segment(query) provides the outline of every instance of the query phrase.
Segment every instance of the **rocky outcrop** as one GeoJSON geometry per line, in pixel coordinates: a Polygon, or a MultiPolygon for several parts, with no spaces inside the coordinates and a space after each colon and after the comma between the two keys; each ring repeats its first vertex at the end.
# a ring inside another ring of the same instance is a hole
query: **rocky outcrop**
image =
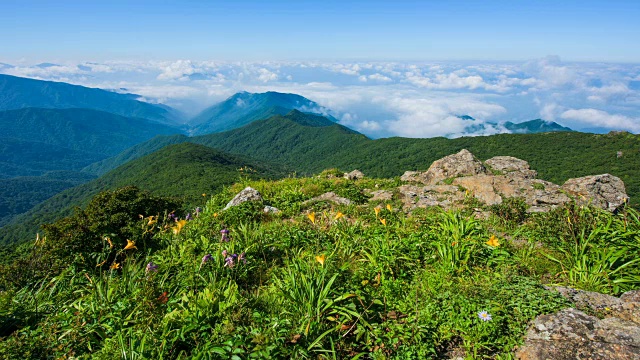
{"type": "Polygon", "coordinates": [[[633,322],[640,325],[640,290],[631,291],[623,294],[620,298],[605,294],[574,289],[569,287],[555,286],[546,288],[558,292],[563,296],[573,303],[578,309],[595,312],[608,317],[615,317],[633,322]]]}
{"type": "Polygon", "coordinates": [[[425,173],[407,172],[403,175],[403,179],[411,178],[416,180],[409,180],[420,182],[426,185],[434,185],[446,179],[461,176],[468,176],[482,174],[486,174],[487,170],[480,160],[475,158],[473,154],[465,149],[455,154],[447,156],[434,162],[425,173]]]}
{"type": "Polygon", "coordinates": [[[607,174],[588,176],[567,180],[562,187],[562,189],[575,196],[577,201],[582,204],[588,204],[611,211],[615,211],[619,207],[628,201],[628,197],[626,193],[623,181],[617,177],[607,174]]]}
{"type": "Polygon", "coordinates": [[[487,205],[501,204],[505,198],[519,197],[524,199],[530,212],[544,212],[567,203],[574,197],[582,204],[589,203],[594,206],[611,211],[613,211],[628,200],[623,183],[618,177],[606,174],[568,180],[562,187],[547,181],[536,179],[537,172],[531,169],[526,161],[508,156],[497,156],[486,161],[487,168],[467,150],[463,150],[458,153],[435,161],[426,172],[406,171],[400,180],[412,183],[420,183],[427,186],[408,185],[398,188],[406,210],[418,207],[438,206],[448,208],[459,206],[468,195],[487,205]]]}
{"type": "Polygon", "coordinates": [[[581,311],[569,308],[554,314],[537,316],[525,337],[525,342],[516,352],[516,358],[523,360],[545,360],[550,359],[559,360],[618,359],[640,359],[640,329],[635,323],[617,318],[608,318],[601,320],[594,316],[588,315],[581,311]]]}
{"type": "Polygon", "coordinates": [[[258,201],[262,202],[263,199],[260,193],[256,190],[250,187],[247,187],[241,191],[230,201],[227,204],[223,210],[226,210],[233,206],[237,206],[245,202],[252,201],[258,201]]]}
{"type": "Polygon", "coordinates": [[[345,173],[343,177],[350,180],[356,180],[363,179],[365,175],[360,171],[358,170],[353,170],[353,171],[349,173],[345,173]]]}
{"type": "Polygon", "coordinates": [[[619,298],[604,294],[573,289],[565,287],[548,287],[551,291],[556,291],[572,302],[579,309],[569,308],[553,314],[538,316],[528,330],[523,344],[516,352],[516,358],[524,360],[553,359],[640,359],[640,320],[638,313],[640,306],[640,291],[632,291],[624,294],[619,298]],[[602,315],[604,319],[589,315],[578,309],[595,312],[602,315]]]}

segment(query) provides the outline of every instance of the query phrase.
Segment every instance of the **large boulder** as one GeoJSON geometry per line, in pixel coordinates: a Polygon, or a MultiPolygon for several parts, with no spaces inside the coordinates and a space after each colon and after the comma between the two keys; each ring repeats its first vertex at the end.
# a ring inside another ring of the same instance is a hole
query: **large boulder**
{"type": "Polygon", "coordinates": [[[494,172],[496,172],[509,175],[511,177],[523,177],[529,179],[533,179],[537,176],[537,172],[535,170],[531,170],[529,165],[527,161],[519,159],[514,157],[508,156],[496,156],[485,161],[485,164],[489,166],[494,172]]]}
{"type": "Polygon", "coordinates": [[[622,359],[640,359],[640,327],[632,322],[613,317],[601,320],[594,316],[587,315],[583,312],[569,307],[554,314],[538,316],[530,327],[525,337],[525,342],[516,352],[516,358],[523,360],[545,360],[550,359],[559,360],[622,359]]]}
{"type": "Polygon", "coordinates": [[[629,200],[625,189],[624,182],[618,177],[608,174],[600,174],[602,175],[587,176],[578,178],[568,179],[561,188],[566,191],[571,195],[575,196],[577,202],[584,205],[589,204],[610,211],[614,211],[629,200]]]}
{"type": "Polygon", "coordinates": [[[469,176],[481,174],[486,174],[487,170],[480,160],[475,158],[473,154],[464,148],[458,153],[447,156],[432,163],[428,170],[422,173],[405,173],[401,179],[408,181],[415,181],[420,182],[426,185],[434,185],[445,179],[463,176],[469,176]]]}
{"type": "Polygon", "coordinates": [[[554,359],[640,359],[640,291],[631,291],[624,294],[619,298],[601,293],[586,291],[560,286],[548,286],[548,290],[559,292],[562,296],[572,302],[577,309],[572,308],[566,309],[554,314],[538,316],[530,327],[525,337],[525,343],[516,351],[516,357],[523,360],[554,359]],[[585,314],[582,310],[600,315],[603,319],[585,314]]]}
{"type": "Polygon", "coordinates": [[[228,203],[223,210],[226,210],[233,206],[237,206],[245,202],[252,201],[258,201],[262,202],[263,199],[260,193],[256,190],[250,187],[247,187],[241,191],[230,201],[228,203]]]}

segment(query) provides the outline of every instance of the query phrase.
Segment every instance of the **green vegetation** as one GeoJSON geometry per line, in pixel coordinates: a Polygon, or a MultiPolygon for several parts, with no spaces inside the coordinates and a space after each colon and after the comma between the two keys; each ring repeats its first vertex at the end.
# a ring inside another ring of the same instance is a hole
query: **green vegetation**
{"type": "Polygon", "coordinates": [[[267,167],[245,157],[226,154],[214,149],[200,145],[185,143],[166,147],[155,153],[128,163],[92,181],[64,191],[38,205],[26,213],[16,217],[0,232],[0,244],[11,244],[33,238],[40,225],[70,214],[76,206],[84,206],[97,193],[104,190],[133,185],[159,196],[172,196],[180,199],[186,206],[191,207],[202,203],[202,193],[210,194],[220,190],[223,186],[232,184],[242,177],[255,179],[265,177],[270,178],[282,176],[277,167],[267,167]]]}
{"type": "Polygon", "coordinates": [[[4,225],[16,215],[27,211],[36,205],[56,194],[64,190],[89,181],[95,177],[88,174],[68,171],[61,171],[57,172],[51,172],[41,176],[33,177],[19,177],[7,179],[0,179],[0,226],[4,225]]]}
{"type": "Polygon", "coordinates": [[[471,208],[448,212],[432,209],[403,212],[397,199],[386,202],[366,202],[365,189],[394,189],[398,181],[366,178],[358,181],[327,177],[276,180],[244,180],[211,196],[191,221],[169,201],[129,187],[100,194],[86,208],[45,228],[45,236],[29,246],[29,253],[0,269],[0,358],[171,358],[225,358],[240,359],[265,358],[384,358],[413,359],[458,357],[508,359],[521,341],[530,319],[569,306],[559,294],[545,290],[541,284],[556,283],[613,294],[640,287],[640,249],[636,241],[640,233],[640,215],[630,208],[617,214],[571,205],[546,214],[520,214],[518,200],[495,210],[488,220],[474,220],[471,208]],[[223,212],[224,205],[246,185],[261,191],[267,204],[282,210],[277,214],[266,214],[259,203],[246,203],[223,212]],[[306,201],[329,190],[353,199],[353,205],[306,201]]]}
{"type": "Polygon", "coordinates": [[[175,134],[180,131],[177,127],[162,125],[150,120],[120,116],[106,112],[87,109],[57,109],[25,108],[16,110],[0,111],[0,125],[3,130],[0,134],[3,143],[10,141],[0,148],[0,155],[3,162],[12,164],[16,169],[4,175],[39,175],[51,170],[78,170],[90,163],[115,155],[130,147],[159,135],[175,134]]]}
{"type": "Polygon", "coordinates": [[[533,134],[503,134],[491,136],[465,137],[453,139],[441,138],[418,139],[400,138],[390,138],[371,140],[343,126],[324,120],[309,126],[307,122],[320,117],[295,111],[285,116],[275,116],[266,120],[256,121],[244,127],[227,132],[189,138],[185,137],[159,137],[137,146],[101,163],[94,173],[99,174],[116,166],[154,151],[166,142],[182,141],[203,144],[226,152],[248,156],[256,159],[285,165],[301,174],[317,173],[325,169],[337,167],[344,170],[359,169],[369,176],[378,177],[401,176],[406,170],[426,170],[434,161],[466,148],[482,160],[501,155],[509,155],[528,161],[532,169],[537,170],[540,178],[560,184],[570,178],[605,173],[620,177],[624,182],[632,204],[637,207],[640,193],[640,155],[640,136],[627,133],[608,134],[604,135],[573,132],[560,132],[533,134]],[[621,150],[624,156],[617,158],[616,152],[621,150]]]}

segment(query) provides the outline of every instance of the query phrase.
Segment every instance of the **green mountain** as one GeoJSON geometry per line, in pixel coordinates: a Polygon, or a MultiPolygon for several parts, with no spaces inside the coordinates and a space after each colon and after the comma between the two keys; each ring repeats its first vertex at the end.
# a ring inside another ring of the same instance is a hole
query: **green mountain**
{"type": "Polygon", "coordinates": [[[181,116],[175,109],[162,105],[157,105],[137,100],[140,96],[133,94],[122,94],[110,91],[58,82],[45,81],[0,74],[0,110],[9,110],[33,107],[44,108],[84,108],[104,111],[128,117],[142,118],[176,126],[182,122],[181,116]]]}
{"type": "Polygon", "coordinates": [[[64,191],[41,203],[26,213],[14,218],[0,233],[0,244],[9,244],[31,239],[41,224],[47,223],[72,213],[74,207],[86,205],[90,199],[100,191],[132,185],[158,195],[167,195],[179,198],[188,206],[193,207],[204,202],[202,194],[212,194],[226,185],[230,185],[242,178],[258,179],[282,176],[282,172],[277,167],[270,168],[254,160],[241,156],[227,154],[213,148],[190,143],[171,145],[149,155],[127,163],[92,181],[64,191]],[[242,168],[250,168],[252,171],[238,171],[242,168]]]}
{"type": "Polygon", "coordinates": [[[372,140],[347,128],[316,115],[293,111],[285,116],[275,116],[266,120],[256,121],[239,129],[196,137],[158,137],[127,150],[115,157],[102,162],[103,171],[153,151],[166,142],[186,141],[210,146],[230,153],[246,155],[259,160],[282,164],[300,173],[309,174],[335,167],[345,170],[360,169],[368,175],[376,177],[387,177],[398,176],[408,170],[427,169],[433,161],[466,148],[484,160],[497,155],[510,155],[528,161],[533,169],[539,172],[541,178],[561,184],[569,178],[601,173],[610,173],[623,179],[634,203],[640,193],[640,171],[636,168],[640,160],[640,136],[627,133],[611,134],[592,134],[576,132],[556,132],[532,134],[505,134],[477,137],[412,139],[396,137],[372,140]],[[309,126],[310,121],[317,121],[320,126],[309,126]],[[622,151],[623,155],[617,158],[617,151],[622,151]]]}
{"type": "Polygon", "coordinates": [[[5,179],[0,179],[0,227],[9,222],[15,216],[25,212],[43,201],[64,190],[84,183],[95,178],[89,174],[69,171],[48,172],[41,176],[17,177],[5,179]]]}
{"type": "Polygon", "coordinates": [[[547,121],[540,119],[536,119],[532,120],[519,123],[507,122],[503,124],[505,128],[509,130],[513,133],[522,134],[520,133],[527,134],[533,133],[552,132],[573,131],[572,129],[563,126],[555,122],[551,121],[547,121]]]}
{"type": "Polygon", "coordinates": [[[192,128],[192,134],[199,135],[229,130],[241,127],[254,121],[268,118],[274,115],[284,115],[293,109],[297,109],[307,112],[323,112],[323,108],[316,103],[299,95],[274,92],[256,93],[240,92],[230,97],[224,101],[206,109],[198,115],[190,120],[189,124],[192,128]]]}
{"type": "MultiPolygon", "coordinates": [[[[114,155],[132,146],[161,134],[173,134],[179,131],[176,127],[160,124],[147,119],[126,117],[106,112],[87,109],[59,109],[25,108],[16,110],[0,111],[0,126],[3,130],[0,134],[0,139],[42,143],[62,149],[54,162],[60,162],[60,167],[56,170],[73,170],[87,165],[82,159],[79,165],[66,164],[66,160],[73,160],[77,158],[77,152],[88,154],[90,158],[100,155],[104,158],[114,155]],[[69,156],[65,155],[65,151],[70,151],[69,156]]],[[[8,156],[15,157],[15,164],[22,164],[26,169],[24,175],[28,175],[31,170],[38,170],[36,164],[43,155],[17,152],[4,146],[0,155],[5,160],[8,156]]],[[[50,170],[53,164],[49,161],[44,170],[50,170]]]]}
{"type": "Polygon", "coordinates": [[[270,149],[271,153],[261,159],[271,162],[276,162],[296,170],[300,165],[296,160],[297,155],[304,153],[313,148],[329,157],[332,152],[348,145],[345,141],[345,137],[359,142],[367,137],[321,116],[293,110],[284,116],[276,115],[264,120],[259,120],[238,129],[220,133],[191,137],[181,135],[167,136],[160,136],[126,150],[116,156],[86,167],[84,171],[97,175],[103,174],[127,162],[151,153],[167,145],[186,142],[201,144],[239,154],[259,154],[262,149],[270,149]]]}

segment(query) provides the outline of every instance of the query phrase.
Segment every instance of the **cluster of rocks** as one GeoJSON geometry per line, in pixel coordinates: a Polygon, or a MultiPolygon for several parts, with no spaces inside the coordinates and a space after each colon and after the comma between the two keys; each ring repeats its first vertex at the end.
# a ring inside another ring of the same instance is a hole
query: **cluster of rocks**
{"type": "Polygon", "coordinates": [[[527,203],[529,212],[544,212],[568,202],[573,198],[580,204],[588,204],[611,211],[614,211],[628,200],[624,185],[621,179],[608,174],[581,177],[568,180],[561,186],[536,178],[537,172],[531,169],[526,161],[508,156],[497,156],[482,162],[467,150],[462,150],[456,154],[450,155],[436,161],[425,172],[407,171],[400,179],[412,184],[400,186],[399,190],[406,208],[437,206],[448,208],[454,207],[462,203],[467,196],[472,196],[479,201],[487,205],[500,204],[505,198],[520,197],[527,203]]]}
{"type": "MultiPolygon", "coordinates": [[[[526,161],[508,156],[497,156],[482,162],[466,149],[436,161],[424,172],[406,171],[400,179],[408,183],[399,187],[397,191],[407,211],[420,207],[438,206],[446,209],[460,207],[469,196],[486,205],[500,204],[507,198],[522,198],[528,206],[527,212],[545,212],[562,205],[574,199],[580,205],[590,205],[611,211],[615,211],[628,200],[623,181],[613,175],[605,174],[569,179],[562,186],[537,178],[537,172],[531,169],[526,161]]],[[[261,195],[254,189],[248,187],[235,196],[227,205],[225,209],[247,201],[263,201],[261,195]]],[[[352,201],[339,196],[330,191],[307,202],[328,201],[343,205],[349,205],[352,201]]],[[[371,201],[385,201],[392,200],[394,193],[388,190],[370,191],[371,201]]],[[[364,174],[357,169],[349,173],[344,173],[343,177],[350,180],[358,180],[364,178],[364,174]]],[[[277,213],[278,209],[266,205],[265,212],[277,213]]]]}
{"type": "Polygon", "coordinates": [[[640,359],[640,290],[631,291],[624,294],[619,298],[594,292],[590,292],[564,287],[550,287],[549,290],[558,292],[573,303],[577,308],[568,308],[553,314],[538,316],[533,322],[527,332],[523,345],[518,348],[515,354],[516,358],[523,360],[532,360],[555,359],[559,360],[578,359],[586,360],[593,359],[640,359]],[[599,314],[605,318],[602,319],[588,314],[578,309],[599,314]]]}

